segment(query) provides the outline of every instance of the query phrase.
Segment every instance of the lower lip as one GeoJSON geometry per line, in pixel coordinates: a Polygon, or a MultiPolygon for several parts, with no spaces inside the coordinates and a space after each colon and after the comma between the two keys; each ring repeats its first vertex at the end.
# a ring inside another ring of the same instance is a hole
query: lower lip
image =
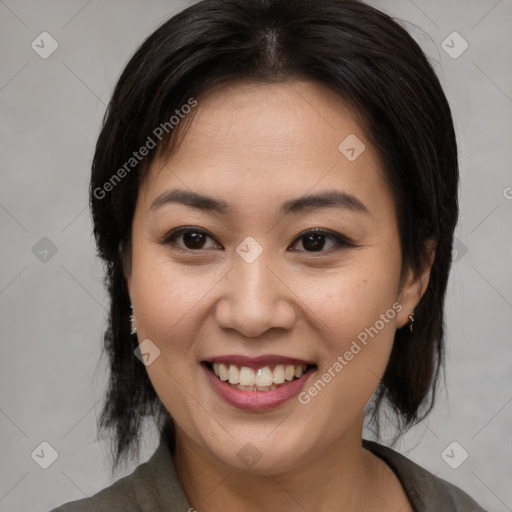
{"type": "Polygon", "coordinates": [[[276,389],[268,391],[244,391],[235,388],[223,381],[219,378],[203,364],[200,364],[211,386],[217,394],[229,404],[240,409],[256,411],[267,410],[279,406],[293,397],[299,394],[309,376],[315,371],[314,367],[309,369],[299,378],[282,385],[276,389]]]}

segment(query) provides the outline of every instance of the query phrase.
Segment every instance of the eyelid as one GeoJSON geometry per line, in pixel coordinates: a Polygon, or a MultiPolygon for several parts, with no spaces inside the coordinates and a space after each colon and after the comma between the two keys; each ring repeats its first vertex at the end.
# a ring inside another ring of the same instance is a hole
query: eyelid
{"type": "Polygon", "coordinates": [[[308,228],[296,236],[292,244],[293,246],[297,242],[304,236],[310,233],[315,233],[324,235],[328,238],[334,239],[336,243],[336,246],[330,249],[323,251],[312,252],[304,251],[299,251],[309,255],[322,254],[330,253],[330,252],[338,250],[339,246],[343,246],[353,248],[358,246],[352,240],[345,236],[338,233],[325,228],[308,228]]]}
{"type": "MultiPolygon", "coordinates": [[[[291,245],[295,245],[301,238],[308,234],[313,233],[321,234],[336,241],[336,246],[324,251],[311,252],[305,251],[296,251],[311,255],[319,254],[320,255],[332,252],[338,250],[340,246],[345,247],[354,248],[358,246],[347,237],[338,233],[325,228],[309,228],[296,235],[291,245]]],[[[174,242],[174,239],[187,232],[197,232],[205,235],[209,237],[222,247],[222,245],[212,235],[202,228],[194,226],[183,226],[172,230],[159,239],[158,242],[163,245],[168,245],[174,242]]],[[[200,249],[194,250],[181,247],[174,243],[178,249],[190,252],[196,252],[198,253],[205,249],[200,249]]]]}
{"type": "MultiPolygon", "coordinates": [[[[183,227],[176,228],[167,233],[163,236],[158,239],[158,243],[165,245],[171,244],[173,241],[173,239],[187,232],[197,232],[205,235],[213,239],[217,244],[221,245],[212,235],[202,228],[194,226],[181,226],[183,227]]],[[[177,246],[179,248],[191,252],[199,252],[201,249],[195,251],[177,246]]]]}

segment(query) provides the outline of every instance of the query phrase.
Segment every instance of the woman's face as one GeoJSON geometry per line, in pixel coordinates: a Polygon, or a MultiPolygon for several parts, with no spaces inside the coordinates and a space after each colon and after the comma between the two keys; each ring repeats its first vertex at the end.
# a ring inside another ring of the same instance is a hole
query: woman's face
{"type": "Polygon", "coordinates": [[[177,425],[177,442],[226,465],[249,471],[279,472],[304,464],[342,444],[360,441],[364,407],[378,386],[391,351],[395,330],[408,322],[408,315],[426,287],[409,276],[400,290],[401,256],[396,214],[391,192],[383,179],[379,159],[352,112],[329,90],[313,82],[294,81],[281,84],[238,84],[219,89],[199,101],[194,118],[177,152],[169,160],[155,162],[140,189],[132,229],[132,262],[127,281],[137,323],[139,343],[147,340],[142,351],[152,354],[146,368],[154,388],[177,425]],[[193,193],[210,199],[193,200],[193,193]],[[237,389],[240,378],[247,388],[237,389]],[[170,233],[185,226],[185,233],[170,233]]]}

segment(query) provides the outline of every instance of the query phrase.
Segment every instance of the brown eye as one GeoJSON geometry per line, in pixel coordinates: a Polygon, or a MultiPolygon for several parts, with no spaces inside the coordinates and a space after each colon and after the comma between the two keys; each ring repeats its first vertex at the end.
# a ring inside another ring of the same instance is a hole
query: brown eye
{"type": "Polygon", "coordinates": [[[173,231],[162,240],[162,244],[173,244],[184,250],[200,250],[209,249],[206,245],[208,239],[214,240],[211,236],[202,230],[189,227],[187,228],[183,228],[173,231]],[[183,239],[181,243],[176,242],[181,238],[183,239]]]}
{"type": "Polygon", "coordinates": [[[314,233],[307,234],[302,237],[304,249],[308,251],[320,251],[324,248],[326,241],[326,236],[322,234],[314,233]]]}
{"type": "Polygon", "coordinates": [[[183,242],[186,247],[190,249],[202,249],[205,243],[207,234],[189,231],[182,234],[183,238],[183,242]]]}
{"type": "Polygon", "coordinates": [[[354,247],[355,245],[345,238],[340,235],[319,229],[315,229],[302,234],[295,240],[302,241],[302,247],[305,252],[327,252],[331,249],[342,246],[347,247],[354,247]],[[325,251],[326,240],[331,240],[331,245],[329,248],[329,243],[327,242],[328,247],[325,251]]]}
{"type": "MultiPolygon", "coordinates": [[[[222,248],[213,237],[203,230],[192,227],[184,227],[172,231],[160,241],[164,245],[174,245],[179,249],[193,251],[198,251],[216,248],[222,248]],[[209,239],[215,242],[213,245],[207,246],[208,240],[209,239]]],[[[346,238],[338,234],[320,229],[313,229],[298,236],[294,245],[297,245],[297,241],[302,241],[302,247],[301,252],[314,253],[324,253],[344,247],[356,247],[356,245],[346,238]]]]}

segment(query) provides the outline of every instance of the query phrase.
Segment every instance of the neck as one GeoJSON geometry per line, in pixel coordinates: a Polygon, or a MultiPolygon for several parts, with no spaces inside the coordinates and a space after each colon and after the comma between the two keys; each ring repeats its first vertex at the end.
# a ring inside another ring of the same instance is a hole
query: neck
{"type": "Polygon", "coordinates": [[[301,466],[276,474],[239,471],[225,464],[208,451],[193,442],[181,429],[177,428],[174,462],[178,476],[191,505],[201,512],[218,512],[228,510],[255,512],[272,510],[289,511],[305,510],[316,512],[339,510],[342,505],[345,512],[382,510],[381,487],[382,461],[361,447],[362,423],[332,445],[323,453],[317,454],[301,466]]]}

